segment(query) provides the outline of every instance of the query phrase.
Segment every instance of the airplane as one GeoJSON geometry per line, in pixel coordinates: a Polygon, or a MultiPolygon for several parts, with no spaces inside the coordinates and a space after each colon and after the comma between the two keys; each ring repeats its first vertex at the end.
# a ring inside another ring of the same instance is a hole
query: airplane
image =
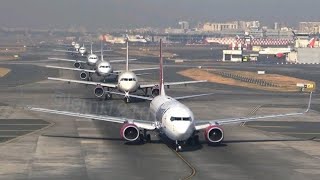
{"type": "MultiPolygon", "coordinates": [[[[70,49],[64,50],[55,49],[52,51],[59,52],[71,53],[71,55],[76,56],[79,54],[83,57],[88,55],[87,49],[86,48],[84,44],[81,47],[79,43],[72,42],[73,45],[74,43],[74,49],[70,49]]],[[[101,51],[94,51],[95,53],[99,53],[101,51]]],[[[105,51],[111,51],[109,50],[102,50],[105,51]]]]}
{"type": "MultiPolygon", "coordinates": [[[[107,92],[117,90],[120,92],[124,92],[125,93],[124,98],[124,102],[129,103],[130,102],[130,98],[129,93],[133,93],[139,90],[141,90],[145,95],[146,97],[148,94],[148,90],[151,89],[151,95],[154,97],[158,95],[159,93],[159,88],[158,84],[153,83],[151,84],[140,84],[137,77],[138,76],[143,74],[136,74],[133,72],[138,70],[137,69],[133,70],[129,70],[128,46],[128,40],[127,42],[127,56],[126,67],[125,71],[120,72],[118,76],[118,80],[117,84],[108,83],[94,82],[83,81],[67,79],[48,77],[49,80],[61,81],[71,83],[76,83],[95,86],[94,93],[95,96],[99,98],[103,97],[105,94],[105,99],[107,100],[112,98],[112,93],[105,93],[107,92]],[[104,91],[106,87],[107,91],[104,91]]],[[[165,86],[181,85],[192,84],[194,83],[207,82],[204,80],[200,81],[193,81],[175,82],[171,82],[165,83],[165,86]]],[[[139,71],[142,70],[157,69],[159,68],[146,68],[142,69],[138,69],[139,71]]]]}
{"type": "Polygon", "coordinates": [[[126,37],[129,42],[138,43],[136,42],[141,43],[147,43],[148,42],[147,39],[142,36],[138,35],[137,35],[133,37],[126,34],[126,37]]]}
{"type": "MultiPolygon", "coordinates": [[[[95,74],[103,78],[103,81],[105,81],[106,77],[110,76],[111,75],[117,75],[122,71],[114,71],[110,63],[126,61],[124,60],[116,60],[106,61],[104,60],[103,51],[103,47],[101,42],[101,58],[100,60],[96,62],[95,67],[94,69],[88,69],[72,68],[56,66],[47,65],[46,67],[49,68],[66,70],[79,71],[80,71],[80,79],[85,80],[92,81],[92,74],[95,74]]],[[[141,68],[139,69],[133,69],[130,71],[140,71],[144,70],[159,69],[157,68],[141,68]]],[[[61,60],[68,61],[68,59],[63,59],[55,58],[55,60],[61,60]]],[[[76,63],[78,63],[81,61],[76,60],[75,64],[76,63]]],[[[132,59],[130,60],[134,60],[136,59],[132,59]]]]}
{"type": "MultiPolygon", "coordinates": [[[[92,42],[91,44],[91,48],[90,53],[87,57],[87,61],[71,59],[59,58],[50,58],[50,57],[47,59],[53,60],[57,60],[62,61],[71,62],[75,63],[72,65],[76,68],[81,69],[83,67],[82,64],[86,64],[90,66],[91,67],[95,67],[98,62],[100,62],[99,59],[99,57],[95,54],[92,52],[102,52],[105,50],[97,51],[93,51],[92,46],[92,42]]],[[[111,59],[113,60],[109,60],[109,62],[114,63],[118,62],[122,62],[127,61],[124,59],[111,59]]],[[[138,60],[134,58],[128,60],[132,61],[136,60],[138,60]]],[[[103,46],[101,43],[101,47],[103,46]]],[[[102,55],[101,57],[103,58],[102,55]]]]}
{"type": "Polygon", "coordinates": [[[167,96],[164,88],[163,69],[163,65],[161,49],[162,49],[161,40],[160,41],[160,76],[159,80],[160,90],[160,94],[153,98],[134,95],[128,95],[130,96],[151,101],[150,106],[150,111],[154,121],[150,121],[138,119],[131,119],[120,117],[116,117],[92,114],[85,114],[66,111],[61,111],[43,108],[27,107],[27,109],[34,111],[70,116],[74,117],[90,119],[123,124],[120,130],[121,139],[131,142],[137,141],[144,142],[151,142],[151,136],[148,132],[153,131],[159,133],[159,135],[164,135],[175,142],[175,151],[182,151],[182,145],[185,144],[195,145],[200,143],[198,134],[202,131],[208,144],[219,144],[223,142],[224,136],[223,125],[239,123],[251,121],[256,121],[269,118],[273,118],[303,115],[309,111],[311,103],[312,91],[310,94],[308,106],[305,112],[296,112],[283,114],[279,114],[260,116],[246,117],[210,120],[196,120],[191,110],[186,106],[178,101],[179,100],[189,98],[203,96],[201,95],[174,97],[167,96]]]}
{"type": "Polygon", "coordinates": [[[294,50],[290,47],[284,48],[271,48],[267,47],[269,48],[264,48],[263,50],[259,51],[259,54],[268,55],[273,55],[278,58],[282,58],[286,56],[289,53],[293,51],[294,50]]]}
{"type": "Polygon", "coordinates": [[[80,54],[82,56],[88,55],[86,54],[88,53],[86,47],[85,48],[84,43],[81,47],[77,42],[74,47],[74,50],[70,49],[66,50],[63,50],[55,49],[52,51],[59,52],[71,53],[71,55],[75,55],[80,54]]]}
{"type": "Polygon", "coordinates": [[[116,37],[106,34],[107,35],[102,35],[102,38],[101,39],[106,42],[108,43],[115,44],[124,44],[126,43],[126,39],[122,37],[116,37]]]}
{"type": "Polygon", "coordinates": [[[140,35],[132,36],[127,35],[127,34],[121,37],[115,37],[107,34],[102,36],[102,40],[108,43],[115,44],[125,44],[127,40],[128,41],[134,43],[146,43],[151,40],[148,40],[150,39],[144,38],[144,37],[140,35]]]}

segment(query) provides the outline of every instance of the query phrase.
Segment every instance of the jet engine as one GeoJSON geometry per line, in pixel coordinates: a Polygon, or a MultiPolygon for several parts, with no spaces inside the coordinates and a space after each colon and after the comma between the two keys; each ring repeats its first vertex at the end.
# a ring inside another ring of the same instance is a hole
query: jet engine
{"type": "Polygon", "coordinates": [[[159,86],[154,86],[151,91],[152,96],[155,97],[159,95],[160,94],[160,90],[159,86]]]}
{"type": "Polygon", "coordinates": [[[79,68],[80,70],[81,66],[81,63],[77,62],[75,62],[74,65],[75,68],[79,68]]]}
{"type": "Polygon", "coordinates": [[[122,138],[128,141],[136,141],[139,137],[140,132],[139,131],[138,127],[136,125],[128,123],[126,123],[121,127],[120,132],[120,134],[121,138],[122,138]]]}
{"type": "Polygon", "coordinates": [[[218,143],[222,142],[222,141],[224,137],[223,129],[220,127],[216,125],[212,125],[208,127],[205,130],[204,135],[206,139],[209,143],[218,143]]]}
{"type": "Polygon", "coordinates": [[[104,88],[102,86],[98,85],[94,90],[94,92],[95,96],[100,98],[101,97],[105,94],[104,88]]]}
{"type": "Polygon", "coordinates": [[[88,76],[89,75],[85,72],[81,72],[80,74],[80,78],[83,80],[87,80],[88,76]]]}

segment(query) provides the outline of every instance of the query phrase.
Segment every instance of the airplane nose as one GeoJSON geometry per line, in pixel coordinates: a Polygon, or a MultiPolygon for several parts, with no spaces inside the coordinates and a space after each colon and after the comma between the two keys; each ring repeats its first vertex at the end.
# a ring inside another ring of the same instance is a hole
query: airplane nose
{"type": "Polygon", "coordinates": [[[176,122],[178,123],[175,127],[174,129],[176,134],[178,137],[182,137],[187,136],[187,134],[189,131],[191,127],[191,123],[189,122],[176,122]]]}

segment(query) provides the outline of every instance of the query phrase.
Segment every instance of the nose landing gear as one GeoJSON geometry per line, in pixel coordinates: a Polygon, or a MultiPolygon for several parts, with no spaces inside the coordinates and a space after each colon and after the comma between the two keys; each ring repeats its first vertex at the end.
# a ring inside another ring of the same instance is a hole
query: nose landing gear
{"type": "Polygon", "coordinates": [[[125,103],[130,103],[130,98],[129,97],[125,97],[124,100],[125,103]]]}
{"type": "Polygon", "coordinates": [[[129,92],[125,92],[124,102],[126,103],[130,103],[130,99],[129,92]]]}
{"type": "Polygon", "coordinates": [[[176,152],[180,152],[182,149],[182,147],[179,143],[177,139],[175,142],[175,148],[176,152]]]}

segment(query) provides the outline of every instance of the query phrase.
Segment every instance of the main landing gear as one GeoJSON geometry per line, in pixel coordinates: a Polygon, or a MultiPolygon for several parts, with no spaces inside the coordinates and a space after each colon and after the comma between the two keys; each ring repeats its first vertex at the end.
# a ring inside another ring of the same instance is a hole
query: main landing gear
{"type": "Polygon", "coordinates": [[[107,91],[105,95],[105,100],[109,100],[112,99],[112,95],[109,91],[113,90],[111,88],[107,88],[107,91]]]}
{"type": "Polygon", "coordinates": [[[146,131],[144,128],[143,133],[140,134],[140,142],[145,143],[143,142],[147,143],[150,143],[151,141],[151,135],[147,133],[147,129],[146,131]]]}
{"type": "Polygon", "coordinates": [[[112,94],[110,93],[106,93],[105,98],[105,100],[109,100],[112,99],[112,94]]]}

